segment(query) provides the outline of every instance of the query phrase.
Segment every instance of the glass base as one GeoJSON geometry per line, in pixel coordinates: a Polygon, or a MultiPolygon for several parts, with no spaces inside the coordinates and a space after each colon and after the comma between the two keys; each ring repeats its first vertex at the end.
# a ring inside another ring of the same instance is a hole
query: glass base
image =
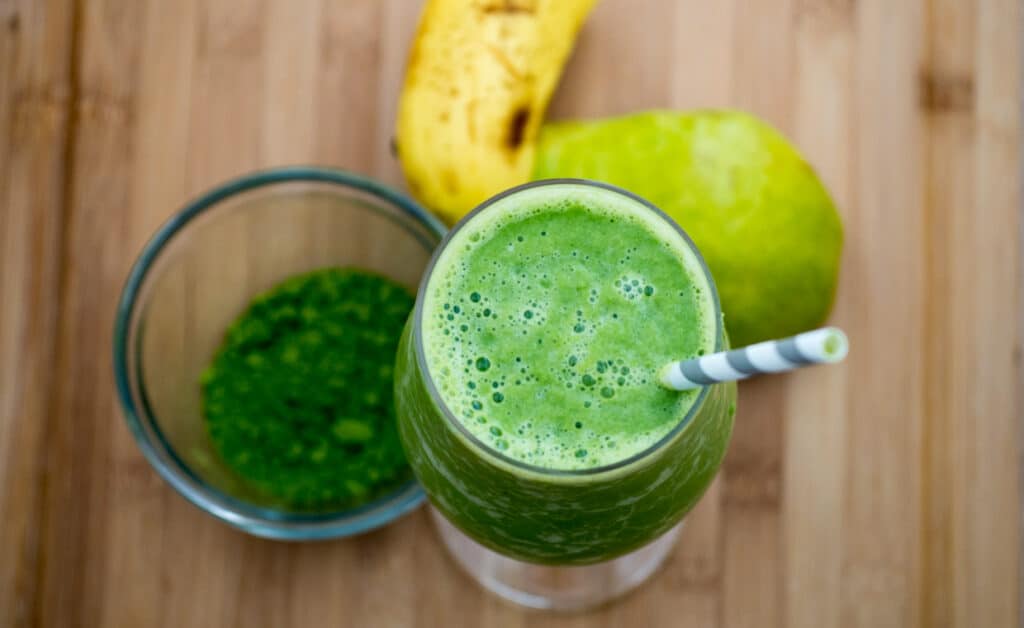
{"type": "Polygon", "coordinates": [[[586,566],[559,567],[534,564],[513,559],[486,548],[464,534],[431,506],[429,510],[439,534],[446,548],[462,569],[487,590],[511,602],[531,608],[564,611],[581,610],[596,607],[628,592],[647,580],[663,563],[671,551],[683,525],[682,521],[660,537],[644,547],[609,561],[586,566]]]}

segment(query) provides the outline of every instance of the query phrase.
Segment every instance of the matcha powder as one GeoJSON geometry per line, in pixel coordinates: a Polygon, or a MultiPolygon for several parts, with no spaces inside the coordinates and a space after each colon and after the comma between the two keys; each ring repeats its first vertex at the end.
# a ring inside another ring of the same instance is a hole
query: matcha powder
{"type": "Polygon", "coordinates": [[[394,356],[405,321],[415,300],[404,288],[382,277],[351,269],[325,269],[294,277],[256,298],[226,332],[225,340],[202,377],[202,409],[211,441],[226,465],[272,503],[297,511],[322,512],[351,508],[379,497],[412,478],[399,442],[392,393],[394,356]]]}

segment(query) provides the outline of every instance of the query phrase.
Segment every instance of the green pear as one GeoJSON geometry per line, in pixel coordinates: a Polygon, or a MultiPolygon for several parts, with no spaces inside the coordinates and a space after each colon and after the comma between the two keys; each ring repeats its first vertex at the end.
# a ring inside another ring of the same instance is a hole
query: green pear
{"type": "Polygon", "coordinates": [[[533,177],[539,179],[570,177],[604,181],[626,189],[652,202],[679,223],[696,243],[714,277],[733,347],[791,335],[820,325],[828,315],[834,299],[843,237],[842,225],[830,196],[808,163],[777,130],[749,114],[727,111],[700,111],[696,112],[650,111],[611,119],[546,123],[541,131],[533,177]]]}

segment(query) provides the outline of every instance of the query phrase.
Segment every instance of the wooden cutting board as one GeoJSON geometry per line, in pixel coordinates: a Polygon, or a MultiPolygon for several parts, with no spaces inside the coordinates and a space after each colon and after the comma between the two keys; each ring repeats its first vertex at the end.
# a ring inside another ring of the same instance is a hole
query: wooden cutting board
{"type": "Polygon", "coordinates": [[[668,566],[639,592],[603,610],[564,619],[520,610],[481,593],[440,550],[423,512],[356,540],[292,546],[250,538],[208,518],[168,488],[145,463],[120,418],[109,362],[114,304],[130,263],[154,228],[192,196],[231,176],[271,165],[312,162],[364,172],[396,185],[403,183],[390,149],[397,93],[419,2],[398,0],[0,0],[0,626],[508,626],[895,627],[914,626],[1007,627],[1019,621],[1020,266],[1021,5],[1014,0],[604,0],[588,22],[552,108],[552,116],[601,116],[650,107],[741,107],[765,117],[794,138],[832,190],[844,216],[847,236],[835,322],[848,330],[853,346],[847,363],[743,384],[735,437],[724,471],[695,512],[668,566]]]}

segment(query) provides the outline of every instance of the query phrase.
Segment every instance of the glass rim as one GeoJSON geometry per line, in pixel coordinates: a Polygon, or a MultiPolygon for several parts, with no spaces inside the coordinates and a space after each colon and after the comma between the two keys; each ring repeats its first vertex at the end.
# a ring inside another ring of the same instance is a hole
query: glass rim
{"type": "Polygon", "coordinates": [[[457,233],[477,215],[498,201],[522,191],[550,185],[576,185],[601,189],[624,196],[640,204],[673,228],[694,255],[708,287],[713,307],[716,352],[723,350],[724,328],[719,297],[715,283],[705,260],[690,237],[679,224],[651,202],[629,191],[605,182],[578,178],[552,178],[530,182],[513,187],[482,202],[455,224],[436,248],[421,278],[414,310],[412,337],[417,365],[423,375],[426,390],[449,424],[475,448],[500,462],[520,470],[547,477],[579,478],[595,476],[619,470],[634,464],[655,453],[673,441],[686,428],[703,405],[710,391],[710,386],[703,386],[685,415],[672,429],[656,442],[639,452],[613,463],[586,469],[553,469],[530,464],[513,458],[490,446],[472,434],[453,413],[437,390],[426,359],[422,337],[423,299],[436,263],[457,233]]]}
{"type": "Polygon", "coordinates": [[[351,536],[383,526],[419,506],[426,497],[415,477],[384,496],[355,508],[327,513],[290,513],[247,503],[213,486],[201,478],[180,457],[163,433],[150,406],[141,375],[141,360],[135,356],[133,373],[130,338],[140,324],[134,324],[141,304],[139,298],[155,264],[170,244],[194,221],[226,200],[250,191],[279,184],[299,182],[322,183],[365,193],[410,218],[440,242],[447,230],[439,220],[405,194],[371,178],[345,171],[317,166],[286,166],[252,172],[223,182],[194,198],[160,225],[144,246],[128,272],[116,307],[113,337],[113,369],[119,401],[129,430],[144,456],[157,473],[188,501],[216,518],[253,535],[280,540],[314,540],[351,536]]]}

